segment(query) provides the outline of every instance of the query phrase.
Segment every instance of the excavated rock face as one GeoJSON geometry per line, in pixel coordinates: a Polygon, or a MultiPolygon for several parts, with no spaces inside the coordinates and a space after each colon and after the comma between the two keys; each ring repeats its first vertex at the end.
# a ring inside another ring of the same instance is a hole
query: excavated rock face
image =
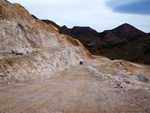
{"type": "Polygon", "coordinates": [[[71,37],[64,35],[58,33],[58,29],[53,26],[54,25],[48,24],[47,24],[37,19],[33,18],[31,14],[24,8],[19,4],[12,4],[3,0],[1,0],[0,3],[0,59],[0,70],[1,74],[0,79],[6,81],[14,81],[27,79],[44,78],[48,78],[53,75],[58,71],[60,71],[72,65],[77,64],[78,64],[80,60],[91,57],[90,56],[90,54],[83,46],[79,41],[71,38],[71,37]]]}

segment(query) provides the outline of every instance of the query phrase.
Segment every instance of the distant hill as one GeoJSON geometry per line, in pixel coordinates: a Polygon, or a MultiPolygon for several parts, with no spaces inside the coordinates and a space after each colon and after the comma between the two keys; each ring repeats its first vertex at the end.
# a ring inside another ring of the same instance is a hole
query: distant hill
{"type": "Polygon", "coordinates": [[[148,36],[145,36],[133,41],[131,41],[122,45],[117,46],[112,48],[107,49],[102,52],[102,55],[107,57],[111,59],[124,59],[129,61],[141,63],[146,64],[150,64],[150,35],[146,35],[148,36]]]}
{"type": "Polygon", "coordinates": [[[93,54],[98,55],[102,55],[107,57],[111,59],[122,59],[139,63],[150,64],[150,59],[149,61],[150,55],[150,33],[145,33],[143,32],[131,25],[126,23],[119,26],[111,30],[106,30],[100,33],[93,29],[89,27],[82,27],[76,26],[70,29],[65,26],[60,27],[60,26],[53,22],[48,20],[41,20],[44,22],[48,24],[51,24],[58,28],[60,33],[72,36],[72,37],[77,39],[82,42],[85,47],[93,54]]]}

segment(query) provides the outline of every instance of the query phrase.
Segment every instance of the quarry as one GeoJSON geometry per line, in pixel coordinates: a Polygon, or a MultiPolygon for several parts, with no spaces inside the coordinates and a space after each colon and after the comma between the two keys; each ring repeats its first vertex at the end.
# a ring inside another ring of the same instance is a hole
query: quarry
{"type": "Polygon", "coordinates": [[[22,6],[19,4],[12,4],[4,0],[0,0],[0,113],[150,113],[150,66],[131,62],[123,60],[111,60],[105,57],[93,55],[85,48],[81,42],[67,35],[60,34],[58,29],[51,24],[47,24],[40,20],[33,18],[31,14],[22,6]]]}

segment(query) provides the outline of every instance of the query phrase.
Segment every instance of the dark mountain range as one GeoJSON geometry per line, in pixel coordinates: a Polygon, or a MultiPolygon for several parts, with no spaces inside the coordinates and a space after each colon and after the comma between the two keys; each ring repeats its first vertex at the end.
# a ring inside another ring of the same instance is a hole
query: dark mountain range
{"type": "Polygon", "coordinates": [[[134,62],[142,63],[146,64],[150,64],[150,59],[149,61],[150,55],[150,35],[149,33],[145,33],[130,25],[126,23],[119,26],[111,30],[106,30],[100,33],[89,27],[82,27],[76,26],[70,29],[65,26],[60,27],[60,26],[53,22],[48,20],[41,20],[44,22],[48,24],[51,24],[58,28],[60,33],[72,36],[72,37],[77,39],[82,42],[85,47],[93,54],[98,55],[102,55],[107,57],[111,59],[122,59],[134,62]]]}
{"type": "Polygon", "coordinates": [[[106,50],[102,52],[102,55],[107,57],[111,59],[124,59],[129,61],[141,63],[146,64],[150,64],[150,35],[146,35],[148,36],[145,36],[133,41],[132,41],[127,42],[129,43],[123,44],[122,45],[107,49],[106,50]]]}

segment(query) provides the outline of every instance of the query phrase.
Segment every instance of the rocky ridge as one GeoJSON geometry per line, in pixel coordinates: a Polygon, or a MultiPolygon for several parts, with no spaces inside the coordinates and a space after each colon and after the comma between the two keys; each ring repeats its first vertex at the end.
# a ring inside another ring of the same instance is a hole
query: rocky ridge
{"type": "Polygon", "coordinates": [[[111,30],[106,30],[102,32],[98,32],[93,29],[89,27],[84,27],[76,26],[72,28],[67,28],[67,26],[63,26],[61,27],[55,23],[51,21],[47,20],[41,20],[44,22],[48,24],[51,24],[58,28],[60,33],[69,35],[76,39],[77,39],[82,42],[85,47],[93,54],[97,55],[101,55],[109,58],[113,60],[116,59],[123,59],[129,61],[145,64],[150,64],[150,59],[149,61],[150,54],[149,49],[150,35],[147,33],[145,33],[143,32],[131,25],[126,23],[119,26],[111,30]],[[134,53],[136,52],[137,54],[134,53]]]}

